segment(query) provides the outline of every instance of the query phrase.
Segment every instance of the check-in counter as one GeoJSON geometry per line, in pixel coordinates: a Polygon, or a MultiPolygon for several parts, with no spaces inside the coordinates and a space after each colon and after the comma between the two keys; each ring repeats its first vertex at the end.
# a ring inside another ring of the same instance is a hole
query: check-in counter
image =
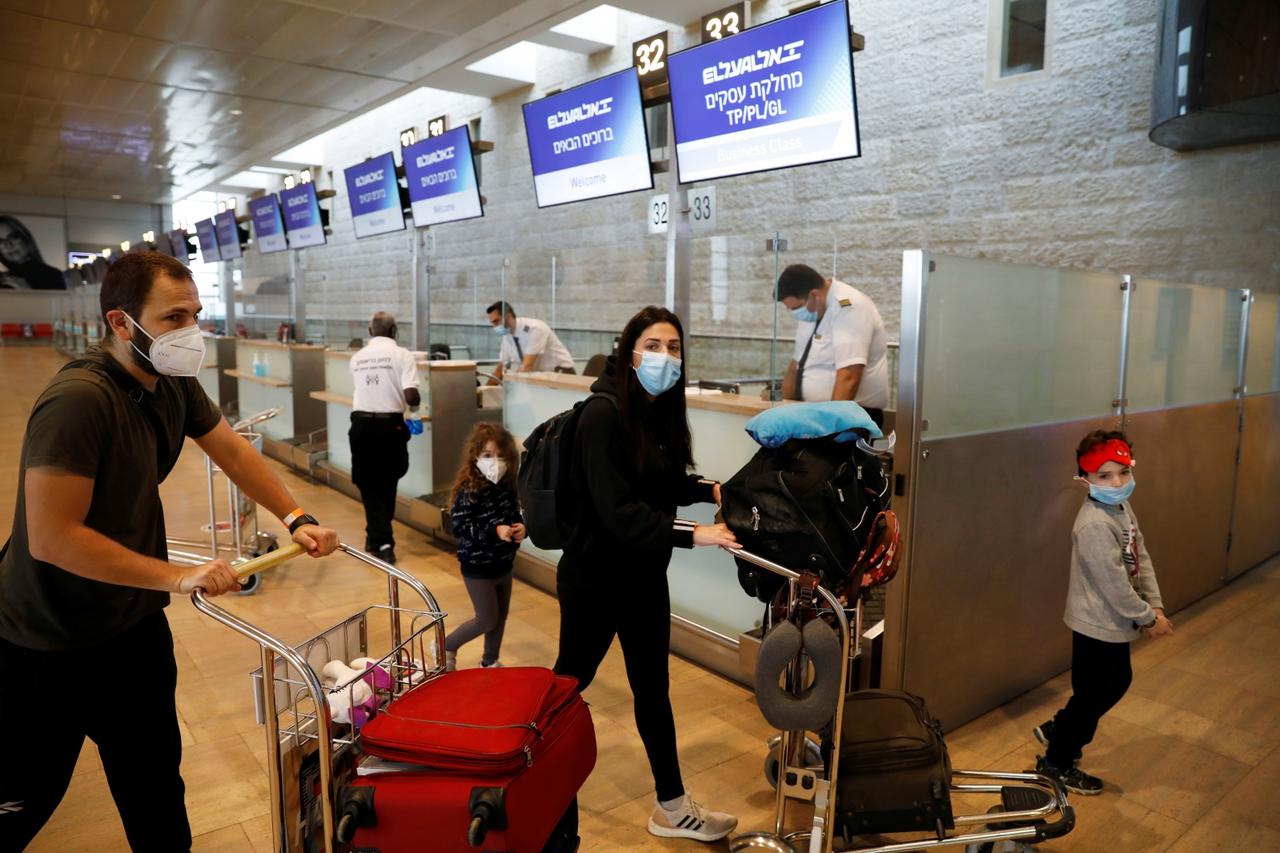
{"type": "Polygon", "coordinates": [[[311,394],[324,388],[324,350],[322,346],[305,344],[282,344],[274,341],[237,339],[235,343],[235,366],[220,367],[221,373],[236,380],[239,411],[245,416],[274,407],[282,407],[282,414],[259,425],[256,429],[264,435],[264,452],[280,461],[299,467],[298,452],[304,452],[325,427],[325,406],[311,394]],[[265,375],[255,375],[254,364],[263,364],[265,375]]]}
{"type": "MultiPolygon", "coordinates": [[[[441,511],[461,460],[467,437],[475,423],[486,421],[502,422],[501,399],[478,392],[476,366],[473,361],[418,361],[419,391],[422,398],[423,433],[409,438],[409,470],[398,483],[397,519],[429,532],[448,532],[441,511]]],[[[329,440],[327,459],[317,464],[315,473],[334,487],[358,499],[358,491],[351,482],[351,457],[348,434],[352,409],[353,387],[349,366],[354,350],[325,352],[324,357],[325,389],[310,395],[325,406],[329,440]]]]}
{"type": "Polygon", "coordinates": [[[223,371],[237,368],[236,353],[236,338],[228,336],[210,336],[205,338],[206,350],[205,360],[197,377],[199,383],[209,397],[224,414],[233,418],[239,417],[238,400],[238,379],[223,371]]]}
{"type": "MultiPolygon", "coordinates": [[[[668,574],[672,611],[672,646],[675,651],[739,681],[746,676],[740,649],[743,634],[760,625],[764,606],[744,593],[738,584],[734,561],[720,549],[700,548],[689,550],[675,548],[668,574]]],[[[774,404],[752,397],[688,389],[687,407],[697,473],[723,482],[734,474],[760,449],[743,429],[748,419],[774,404]]],[[[505,379],[504,424],[520,442],[535,426],[587,397],[594,378],[552,373],[513,373],[505,379]]],[[[517,573],[524,579],[552,592],[559,553],[540,550],[526,539],[517,560],[517,573]]],[[[679,515],[702,524],[713,524],[716,508],[709,503],[680,509],[679,515]]],[[[600,606],[626,606],[626,602],[602,602],[600,606]]]]}

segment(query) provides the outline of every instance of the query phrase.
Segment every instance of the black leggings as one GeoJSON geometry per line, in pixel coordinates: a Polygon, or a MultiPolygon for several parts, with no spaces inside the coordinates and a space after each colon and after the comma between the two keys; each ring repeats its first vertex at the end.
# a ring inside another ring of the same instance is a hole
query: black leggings
{"type": "Polygon", "coordinates": [[[1101,718],[1125,696],[1132,680],[1129,642],[1102,642],[1073,631],[1072,695],[1064,708],[1055,715],[1053,734],[1045,757],[1055,767],[1066,769],[1081,757],[1083,748],[1092,741],[1101,718]]]}
{"type": "Polygon", "coordinates": [[[180,775],[181,741],[175,702],[176,672],[172,635],[163,612],[147,616],[120,635],[90,648],[59,652],[44,652],[22,648],[0,640],[0,730],[7,734],[0,780],[0,808],[0,851],[21,851],[55,811],[69,785],[86,735],[96,743],[106,778],[132,850],[171,853],[189,850],[192,842],[184,801],[185,786],[180,775]],[[91,678],[96,674],[129,670],[128,679],[101,683],[95,692],[66,693],[46,701],[40,697],[60,682],[64,688],[72,677],[91,678]]]}
{"type": "Polygon", "coordinates": [[[650,763],[658,801],[680,798],[684,793],[677,752],[674,721],[669,694],[670,603],[665,574],[655,581],[626,587],[625,594],[559,585],[560,623],[559,652],[554,671],[577,678],[582,691],[590,685],[616,634],[621,645],[628,681],[633,694],[635,721],[650,763]]]}

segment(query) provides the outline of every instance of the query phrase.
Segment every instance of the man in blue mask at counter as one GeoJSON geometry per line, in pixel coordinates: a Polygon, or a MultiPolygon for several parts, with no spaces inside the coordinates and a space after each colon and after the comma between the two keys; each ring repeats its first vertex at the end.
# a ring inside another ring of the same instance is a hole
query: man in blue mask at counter
{"type": "Polygon", "coordinates": [[[877,424],[883,425],[883,410],[890,404],[887,356],[887,334],[876,304],[860,291],[838,280],[826,278],[807,265],[795,264],[785,268],[778,279],[776,297],[798,320],[794,354],[783,382],[783,399],[788,400],[818,401],[851,400],[862,406],[877,424]]]}
{"type": "Polygon", "coordinates": [[[501,335],[499,363],[495,371],[496,378],[490,384],[500,381],[507,369],[575,374],[572,355],[545,321],[528,317],[517,317],[513,307],[502,300],[489,306],[486,311],[490,323],[495,333],[501,335]]]}

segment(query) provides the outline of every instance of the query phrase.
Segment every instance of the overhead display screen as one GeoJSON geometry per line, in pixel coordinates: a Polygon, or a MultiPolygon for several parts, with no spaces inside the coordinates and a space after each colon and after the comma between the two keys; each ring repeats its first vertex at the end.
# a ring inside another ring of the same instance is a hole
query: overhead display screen
{"type": "Polygon", "coordinates": [[[316,193],[313,183],[304,183],[281,191],[280,195],[289,248],[296,249],[324,245],[326,240],[316,193]]]}
{"type": "Polygon", "coordinates": [[[287,250],[288,246],[279,204],[275,194],[269,194],[261,198],[249,201],[249,208],[253,224],[255,240],[260,253],[273,253],[287,250]]]}
{"type": "Polygon", "coordinates": [[[183,229],[175,229],[169,232],[169,241],[173,256],[185,263],[189,260],[189,245],[187,232],[183,229]]]}
{"type": "Polygon", "coordinates": [[[421,227],[483,216],[468,127],[464,125],[440,135],[428,138],[402,150],[414,225],[421,227]]]}
{"type": "Polygon", "coordinates": [[[221,257],[213,219],[207,219],[196,222],[197,234],[202,261],[208,263],[219,261],[221,257]]]}
{"type": "Polygon", "coordinates": [[[393,154],[389,152],[344,170],[356,238],[364,238],[405,229],[405,225],[393,154]]]}
{"type": "Polygon", "coordinates": [[[839,0],[789,16],[669,56],[669,79],[679,181],[685,183],[860,156],[860,146],[846,0],[839,0]]]}
{"type": "Polygon", "coordinates": [[[231,259],[241,257],[240,239],[234,211],[222,211],[214,216],[217,239],[222,259],[231,259]]]}
{"type": "Polygon", "coordinates": [[[630,68],[522,106],[538,206],[543,207],[653,188],[649,156],[649,147],[636,68],[630,68]]]}

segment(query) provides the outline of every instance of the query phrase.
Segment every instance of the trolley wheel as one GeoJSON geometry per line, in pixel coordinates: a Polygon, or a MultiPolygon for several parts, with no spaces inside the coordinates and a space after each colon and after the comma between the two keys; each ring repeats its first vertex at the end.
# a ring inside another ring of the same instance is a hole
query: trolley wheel
{"type": "Polygon", "coordinates": [[[241,580],[241,587],[238,594],[243,595],[250,595],[256,593],[261,585],[261,576],[255,573],[241,580]]]}
{"type": "MultiPolygon", "coordinates": [[[[772,788],[776,789],[778,781],[778,770],[780,759],[780,737],[770,740],[770,750],[765,759],[763,771],[766,780],[772,788]]],[[[806,735],[804,751],[804,764],[807,769],[821,770],[823,766],[820,744],[812,738],[806,735]]]]}

